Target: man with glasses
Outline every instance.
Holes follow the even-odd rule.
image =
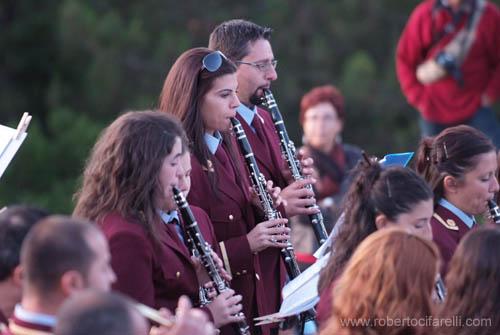
[[[239,19],[224,22],[217,26],[210,35],[209,48],[213,50],[219,50],[237,65],[238,97],[241,103],[237,110],[237,116],[243,127],[259,164],[259,168],[267,180],[272,180],[275,185],[282,188],[281,196],[286,202],[285,211],[286,216],[290,217],[300,214],[314,214],[320,210],[314,207],[306,208],[314,203],[314,193],[303,187],[308,183],[312,183],[310,179],[289,184],[288,179],[289,172],[286,164],[282,157],[279,145],[279,140],[269,113],[257,107],[262,100],[264,89],[269,89],[272,82],[278,78],[276,71],[277,61],[274,57],[270,41],[272,29],[260,26],[251,22]],[[304,160],[306,173],[311,170],[312,159]]]

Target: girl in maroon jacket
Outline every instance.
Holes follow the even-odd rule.
[[[236,94],[237,87],[236,66],[221,53],[204,48],[196,48],[184,52],[177,60],[168,74],[160,98],[160,110],[175,115],[181,119],[192,147],[192,174],[193,188],[188,196],[189,203],[199,206],[209,214],[222,254],[225,267],[230,273],[233,279],[231,284],[237,293],[243,295],[243,308],[249,325],[253,324],[252,318],[277,312],[280,304],[281,290],[285,276],[285,271],[280,258],[280,249],[286,246],[285,240],[289,238],[289,228],[278,226],[286,223],[285,218],[261,222],[262,213],[252,203],[247,175],[241,158],[237,153],[235,144],[230,131],[231,127],[230,118],[235,117],[237,108],[240,104]],[[254,328],[252,334],[260,332],[260,328]],[[264,328],[263,333],[269,333],[268,329]]]
[[[182,219],[175,211],[176,205],[173,199],[172,186],[181,187],[185,193],[188,189],[183,178],[186,172],[181,160],[185,146],[185,134],[176,120],[162,113],[149,111],[126,113],[113,122],[102,134],[93,149],[84,172],[82,187],[77,195],[77,204],[73,214],[98,222],[109,241],[113,269],[118,277],[113,288],[126,294],[140,302],[155,308],[166,307],[173,311],[181,295],[187,295],[193,302],[198,303],[200,285],[204,285],[207,275],[202,276],[193,262],[183,234]],[[240,320],[235,314],[241,310],[240,296],[234,296],[234,291],[228,290],[203,308],[217,327]],[[205,239],[212,245],[217,245],[212,227],[206,214],[201,209],[192,207],[193,211]]]

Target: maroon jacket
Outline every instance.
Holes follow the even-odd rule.
[[[6,316],[3,314],[1,310],[0,311],[0,324],[8,325],[6,324],[8,324],[8,320]]]
[[[113,286],[114,289],[123,293],[142,303],[154,308],[167,307],[171,312],[175,311],[179,297],[186,294],[194,304],[199,303],[199,283],[191,260],[189,251],[179,238],[173,224],[162,224],[158,230],[159,245],[155,247],[143,228],[139,224],[130,221],[115,213],[110,213],[102,220],[101,226],[109,243],[112,260],[112,267],[116,274],[117,280]],[[196,218],[201,231],[207,242],[217,250],[217,244],[212,226],[207,215],[198,207],[190,206]],[[212,317],[209,311],[205,309],[211,319]]]
[[[263,109],[257,108],[257,114],[254,118],[253,123],[259,122],[260,126],[255,127],[255,133],[241,116],[238,112],[236,117],[241,123],[249,141],[259,166],[260,171],[264,174],[266,180],[272,180],[276,186],[283,188],[287,186],[288,184],[283,174],[284,170],[288,169],[286,163],[281,154],[280,143],[278,135],[276,133],[272,119],[269,113]]]
[[[27,335],[31,334],[36,335],[52,335],[53,331],[52,327],[22,320],[18,318],[13,314],[11,318],[7,329],[0,332],[1,335]]]
[[[438,204],[431,220],[431,224],[433,235],[433,240],[437,245],[441,253],[442,259],[441,275],[444,277],[447,271],[449,263],[460,241],[465,235],[465,234],[471,230],[462,220],[447,209]]]
[[[255,217],[254,208],[250,202],[247,190],[247,174],[238,169],[243,167],[243,161],[236,163],[230,159],[223,163],[216,155],[211,158],[212,168],[219,172],[216,192],[212,191],[208,175],[208,169],[206,165],[202,166],[196,157],[192,156],[192,169],[191,178],[193,186],[188,197],[189,202],[203,208],[210,216],[221,251],[223,261],[233,278],[231,286],[237,293],[243,296],[243,311],[247,317],[248,324],[253,325],[253,317],[274,313],[278,311],[281,299],[281,290],[285,277],[284,267],[282,266],[279,249],[275,248],[259,252],[257,256],[251,252],[246,234],[252,230],[258,222]],[[228,157],[225,144],[217,150],[223,149]],[[265,334],[269,333],[268,326],[263,329]]]

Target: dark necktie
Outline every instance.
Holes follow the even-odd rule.
[[[184,237],[184,233],[182,228],[180,225],[179,221],[175,218],[174,218],[168,222],[168,224],[173,226],[174,227],[179,238],[182,243],[185,243]]]

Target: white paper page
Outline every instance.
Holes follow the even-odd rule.
[[[14,139],[14,135],[16,134],[16,129],[0,125],[0,178],[13,158],[16,153],[26,137],[28,133],[21,134],[18,139]]]

